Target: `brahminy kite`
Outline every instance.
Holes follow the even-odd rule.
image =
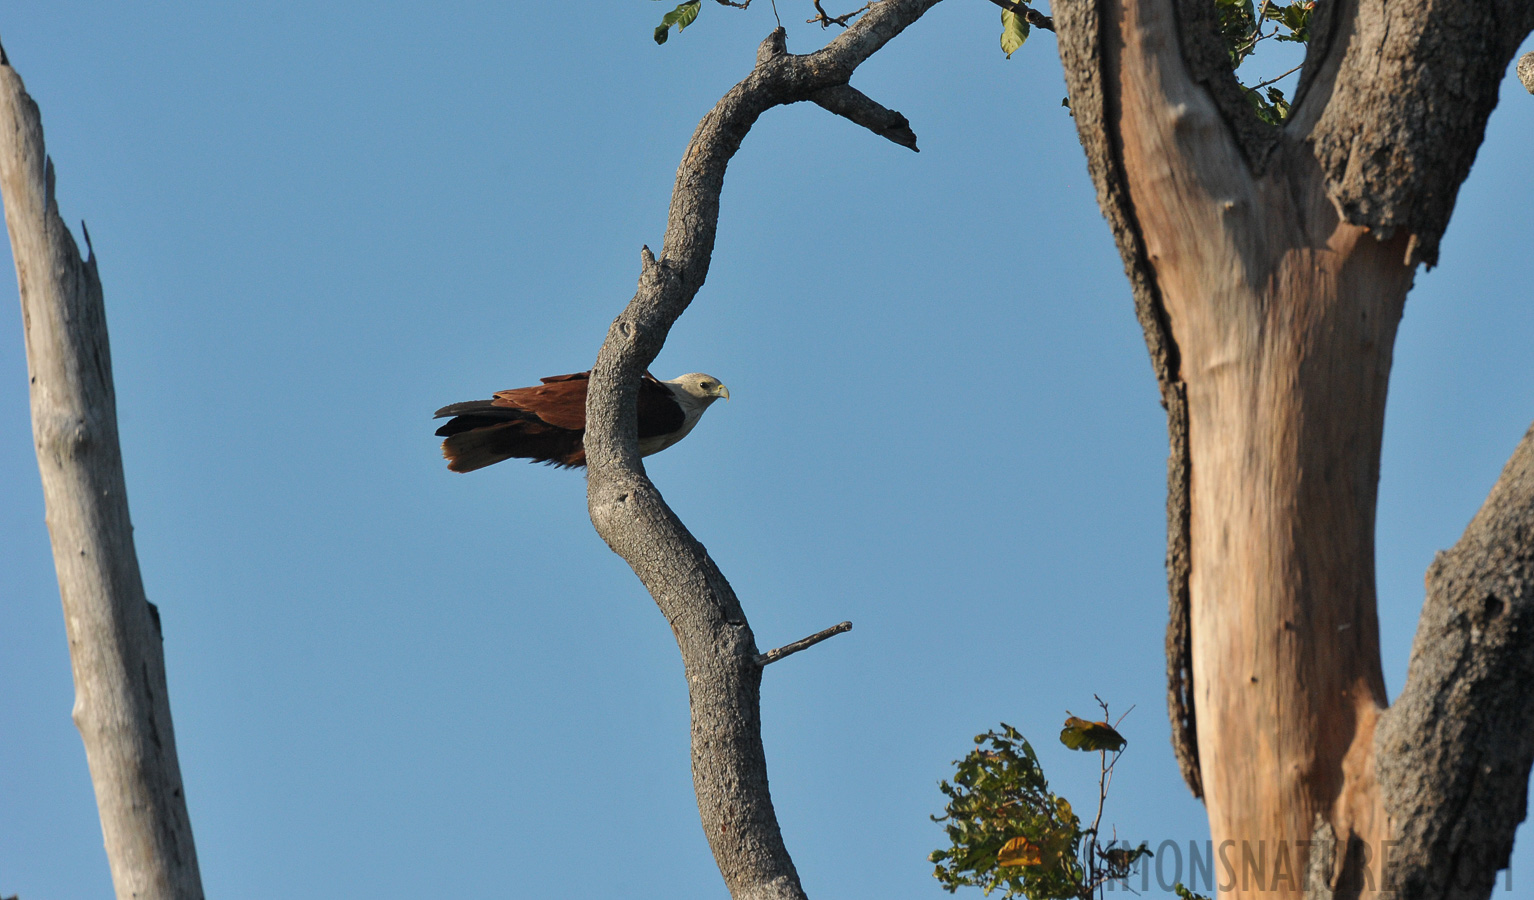
[[[540,385],[497,392],[491,400],[456,403],[437,410],[435,417],[453,417],[435,432],[446,439],[442,446],[450,471],[468,472],[512,458],[523,458],[562,467],[583,467],[586,463],[583,441],[589,372],[541,378]],[[640,453],[646,457],[677,443],[693,429],[706,409],[718,398],[729,398],[729,390],[712,376],[693,372],[669,381],[659,381],[647,373],[641,382],[638,400],[638,433]]]

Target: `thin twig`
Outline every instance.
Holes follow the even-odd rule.
[[[852,19],[866,11],[874,5],[872,1],[859,9],[841,16],[832,17],[822,8],[820,0],[813,0],[817,15],[805,21],[812,24],[819,23],[823,29],[833,24],[845,28]]]
[[[1098,885],[1108,880],[1105,876],[1099,876],[1098,858],[1100,854],[1100,825],[1105,807],[1106,796],[1110,787],[1115,767],[1123,752],[1122,748],[1113,752],[1111,762],[1107,750],[1100,750],[1100,759],[1099,797],[1094,821],[1088,832],[1092,836],[1087,850],[1089,870],[1089,894]],[[1105,723],[1111,716],[1108,704],[1094,693],[1094,698],[1102,710]],[[1113,725],[1114,731],[1135,707],[1131,706]]]
[[[1255,18],[1254,30],[1244,45],[1238,45],[1236,68],[1254,51],[1256,43],[1263,39],[1262,33],[1262,24],[1271,0],[1263,0]],[[1276,34],[1278,29],[1276,27],[1273,33]]]
[[[1289,70],[1271,79],[1259,83],[1247,89],[1254,91],[1258,89],[1275,83],[1302,68],[1305,63],[1302,62]]]
[[[1052,18],[1024,4],[1015,2],[1011,0],[989,0],[994,4],[1001,8],[1024,16],[1031,26],[1036,27],[1052,32],[1056,30]]]
[[[756,658],[756,663],[763,667],[812,646],[838,634],[852,630],[852,622],[844,621],[815,634],[759,655]]]

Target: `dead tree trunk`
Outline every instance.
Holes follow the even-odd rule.
[[[1410,808],[1380,782],[1400,754],[1421,754],[1414,741],[1454,742],[1445,729],[1404,734],[1394,743],[1375,743],[1385,703],[1374,592],[1374,513],[1386,392],[1394,336],[1416,265],[1433,261],[1458,188],[1468,171],[1511,55],[1534,22],[1534,4],[1439,1],[1407,9],[1370,0],[1323,0],[1293,114],[1283,129],[1261,124],[1244,101],[1214,29],[1213,4],[1203,0],[1061,0],[1054,9],[1073,108],[1102,206],[1124,256],[1171,422],[1169,566],[1173,613],[1168,643],[1174,731],[1189,786],[1206,800],[1214,842],[1266,860],[1259,871],[1222,886],[1231,896],[1361,896],[1386,888],[1379,857],[1423,818],[1449,824],[1468,814],[1465,790],[1440,792]],[[1422,896],[1485,896],[1497,867],[1492,864],[1471,893],[1431,893],[1427,877],[1465,852],[1466,829],[1445,828],[1388,874]],[[1498,791],[1521,798],[1517,815],[1497,819],[1504,864],[1530,771],[1526,738],[1491,751],[1507,755]],[[1499,588],[1499,609],[1534,602],[1534,584],[1512,576],[1522,594]],[[1509,528],[1498,551],[1523,559],[1534,533]],[[1453,653],[1444,641],[1419,637],[1418,654]],[[1416,663],[1402,702],[1427,689]],[[1528,730],[1534,709],[1498,706]],[[1458,712],[1483,717],[1492,705],[1465,704]],[[1530,655],[1509,638],[1504,653]],[[1511,663],[1489,678],[1516,677]]]
[[[83,261],[54,201],[54,169],[45,152],[39,111],[0,48],[0,186],[17,271],[25,330],[34,435],[76,686],[73,716],[85,745],[117,897],[121,900],[201,900],[203,895],[172,731],[158,616],[146,599],[133,544],[118,437],[103,295],[93,255]]]

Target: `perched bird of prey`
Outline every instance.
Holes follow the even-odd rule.
[[[540,385],[497,392],[491,400],[458,402],[436,411],[435,417],[453,417],[435,432],[446,439],[442,446],[450,471],[468,472],[512,458],[523,458],[562,467],[583,467],[586,463],[583,441],[589,372],[542,378]],[[687,435],[716,398],[729,398],[729,390],[712,376],[693,372],[669,381],[659,381],[647,373],[641,383],[638,400],[638,433],[640,454],[647,456],[671,446]]]

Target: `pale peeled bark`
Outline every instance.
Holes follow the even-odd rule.
[[[55,205],[52,162],[46,158],[38,109],[0,50],[0,186],[17,271],[25,331],[34,435],[76,687],[73,716],[85,746],[117,897],[121,900],[200,900],[203,894],[177,759],[167,694],[158,616],[145,596],[132,539],[119,446],[103,297],[94,258],[83,260]]]
[[[1339,839],[1360,838],[1375,846],[1384,837],[1369,783],[1345,783],[1345,767],[1368,773],[1374,719],[1386,699],[1379,659],[1373,576],[1374,504],[1391,347],[1410,277],[1402,240],[1381,243],[1339,217],[1323,190],[1319,169],[1291,149],[1261,177],[1253,178],[1208,95],[1189,80],[1180,55],[1171,3],[1127,5],[1121,61],[1123,166],[1181,359],[1180,376],[1186,385],[1191,469],[1190,507],[1192,661],[1203,788],[1215,843],[1232,840],[1266,848],[1268,858],[1311,837],[1318,816],[1330,822]],[[1288,849],[1297,886],[1307,855]]]

